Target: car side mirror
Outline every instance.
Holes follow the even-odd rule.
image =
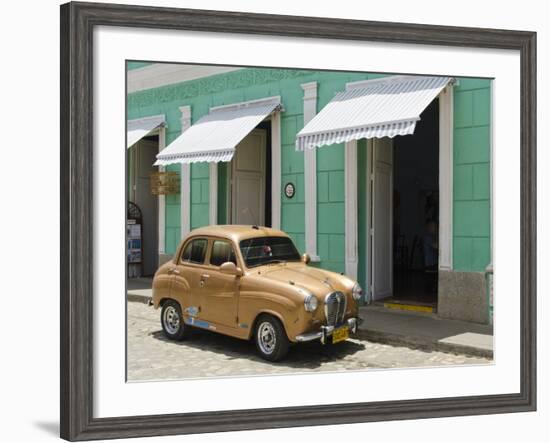
[[[224,274],[238,276],[238,277],[242,276],[243,273],[241,269],[234,264],[236,263],[230,262],[224,262],[220,267],[220,272]]]
[[[309,254],[305,253],[304,253],[301,258],[302,260],[302,262],[306,263],[304,264],[309,264],[311,260],[311,258]]]

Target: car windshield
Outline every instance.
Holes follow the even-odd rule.
[[[260,237],[243,240],[240,243],[240,249],[247,267],[253,267],[265,264],[292,261],[300,261],[300,256],[291,239],[286,237]]]

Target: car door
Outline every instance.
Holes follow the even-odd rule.
[[[205,271],[206,266],[205,263],[208,246],[208,239],[204,237],[190,238],[184,246],[176,265],[169,270],[173,276],[171,291],[172,297],[180,303],[184,316],[191,318],[200,318],[201,314],[201,299],[200,295],[201,283],[201,276]]]
[[[226,262],[233,262],[238,266],[234,248],[231,242],[226,239],[211,239],[210,253],[208,256],[209,265],[207,269],[201,276],[201,289],[202,307],[201,317],[206,321],[233,328],[237,328],[238,296],[239,278],[233,275],[223,274],[220,270],[220,266]]]

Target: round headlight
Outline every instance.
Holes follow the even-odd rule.
[[[318,301],[316,297],[312,294],[308,294],[305,298],[304,300],[304,304],[305,310],[309,312],[313,312],[317,309],[318,303]]]
[[[352,293],[353,299],[357,301],[360,300],[362,295],[363,295],[363,291],[359,283],[356,283],[353,288],[352,291]]]

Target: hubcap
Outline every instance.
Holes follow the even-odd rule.
[[[276,335],[275,330],[273,326],[270,322],[264,322],[259,325],[258,331],[258,343],[261,350],[266,354],[271,354],[275,348],[276,342]]]
[[[178,311],[172,306],[170,306],[165,309],[163,319],[163,323],[165,328],[168,333],[173,334],[177,333],[179,329],[180,323],[180,317]]]

